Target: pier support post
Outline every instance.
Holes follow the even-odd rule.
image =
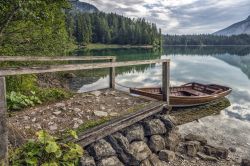
[[[162,86],[163,102],[164,100],[167,104],[167,105],[171,104],[169,103],[170,89],[170,63],[169,61],[167,62],[163,62],[162,67]]]
[[[6,92],[5,77],[0,77],[0,166],[7,166],[8,164],[8,135],[7,118],[7,111],[6,96]]]
[[[109,74],[109,88],[114,89],[115,89],[115,67],[110,67],[109,71],[110,69]],[[116,62],[116,57],[114,57],[109,61],[113,63]]]

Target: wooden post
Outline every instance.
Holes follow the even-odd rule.
[[[163,62],[162,65],[162,85],[163,101],[164,101],[168,104],[166,105],[169,105],[169,101],[170,91],[169,86],[170,88],[170,62]]]
[[[0,77],[0,166],[7,166],[8,164],[8,135],[7,118],[7,112],[6,95],[5,78],[6,77]]]
[[[113,67],[110,67],[109,71],[110,69],[109,74],[109,86],[111,89],[115,89],[115,67],[111,66]],[[109,61],[113,63],[116,62],[116,57],[114,57]]]

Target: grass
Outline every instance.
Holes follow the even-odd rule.
[[[106,117],[96,120],[90,120],[83,124],[78,128],[77,127],[77,131],[76,129],[77,133],[83,132],[91,128],[93,128],[100,125],[105,123],[109,121],[110,119],[111,121],[111,117]]]
[[[97,43],[93,44],[89,44],[86,46],[84,48],[92,50],[99,49],[110,49],[114,48],[112,49],[119,48],[153,48],[153,46],[151,45],[126,45],[110,44],[104,44]]]

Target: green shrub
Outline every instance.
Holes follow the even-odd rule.
[[[20,109],[32,106],[35,106],[36,104],[40,104],[42,103],[40,99],[37,97],[35,92],[31,91],[29,96],[27,96],[23,94],[19,93],[21,92],[15,92],[13,91],[9,94],[7,94],[7,102],[8,110],[20,110]]]
[[[59,88],[47,88],[45,89],[41,89],[37,90],[38,97],[44,102],[46,101],[50,101],[51,102],[64,99],[68,98],[73,95],[69,92]]]
[[[47,132],[43,131],[39,131],[37,134],[37,139],[35,140],[31,140],[27,143],[21,147],[15,150],[14,151],[10,156],[10,165],[17,166],[75,166],[79,164],[79,160],[82,155],[83,155],[83,151],[82,147],[76,144],[72,143],[60,143],[57,138],[54,137],[48,134]],[[71,132],[72,136],[76,137],[76,136],[75,132]]]

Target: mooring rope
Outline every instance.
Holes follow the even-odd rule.
[[[122,87],[130,89],[135,87],[131,87],[119,84],[120,83],[115,82],[115,84]]]

